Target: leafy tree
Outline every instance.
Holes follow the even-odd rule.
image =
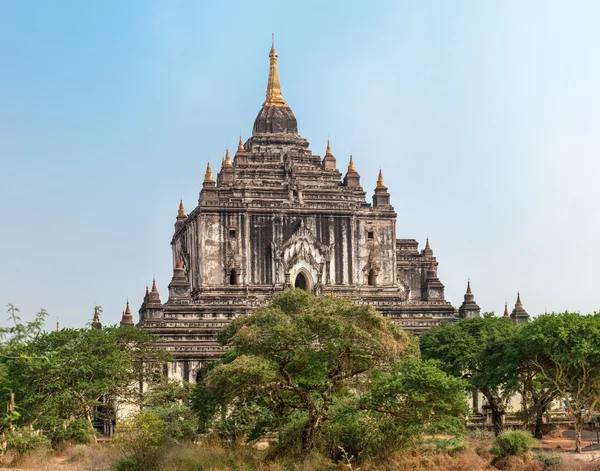
[[[545,379],[553,384],[560,394],[567,402],[569,415],[574,419],[576,435],[575,452],[581,452],[581,434],[584,422],[590,418],[600,398],[600,314],[582,316],[576,313],[565,312],[560,314],[543,315],[523,326],[520,333],[527,341],[524,346],[524,355]]]
[[[391,417],[399,434],[407,438],[425,433],[447,433],[460,436],[464,430],[468,407],[465,400],[464,390],[468,384],[465,380],[448,375],[438,368],[436,362],[429,360],[425,361],[413,358],[393,364],[389,372],[379,372],[374,375],[369,390],[360,400],[361,408]]]
[[[144,365],[166,361],[171,356],[162,350],[155,348],[156,338],[145,331],[126,326],[97,329],[64,329],[42,334],[29,339],[13,351],[17,356],[6,364],[8,374],[0,385],[2,393],[6,396],[9,391],[14,391],[16,402],[22,412],[20,422],[25,425],[51,425],[54,419],[56,425],[70,421],[72,416],[85,418],[92,429],[92,410],[105,405],[106,397],[117,397],[139,401],[139,382],[148,378],[153,370]]]
[[[432,329],[421,337],[421,351],[423,358],[438,360],[443,370],[456,377],[463,377],[468,381],[471,387],[482,392],[491,408],[493,426],[495,434],[499,435],[502,430],[502,418],[505,412],[507,400],[513,392],[509,386],[509,378],[512,373],[501,367],[505,352],[506,346],[515,333],[515,328],[510,320],[495,317],[491,314],[485,314],[480,318],[465,319],[457,323],[443,325]]]
[[[314,446],[316,437],[325,421],[330,418],[330,410],[336,398],[351,386],[358,389],[365,387],[367,375],[401,358],[409,349],[410,337],[368,305],[357,306],[348,301],[331,297],[315,297],[301,290],[287,290],[273,297],[269,305],[235,320],[220,333],[219,341],[229,347],[222,361],[207,373],[204,386],[200,386],[194,394],[194,405],[204,418],[222,417],[226,421],[233,417],[241,424],[247,424],[257,436],[269,430],[281,430],[293,423],[300,424],[301,452],[306,456]]]

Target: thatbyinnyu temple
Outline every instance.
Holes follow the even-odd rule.
[[[359,304],[368,303],[406,330],[420,334],[441,321],[480,315],[469,286],[463,304],[458,311],[445,299],[444,287],[437,275],[438,262],[428,241],[421,251],[416,239],[396,238],[397,215],[390,203],[390,195],[380,172],[369,200],[351,155],[345,173],[341,170],[328,142],[324,158],[312,153],[307,140],[299,135],[296,118],[282,95],[278,73],[277,52],[273,46],[270,52],[270,65],[266,98],[255,120],[251,137],[244,143],[241,138],[233,159],[227,150],[216,178],[208,164],[196,208],[188,214],[180,203],[171,245],[174,271],[167,299],[163,304],[155,284],[147,292],[140,310],[139,325],[166,339],[162,345],[177,359],[168,365],[167,372],[170,377],[195,381],[204,363],[218,358],[222,351],[216,340],[216,334],[223,325],[267,302],[272,295],[289,287],[301,288],[316,294],[348,298]],[[133,324],[128,306],[122,322]]]

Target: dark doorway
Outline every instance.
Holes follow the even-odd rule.
[[[376,275],[374,270],[372,268],[369,272],[368,277],[368,285],[371,286],[375,286],[376,284]]]
[[[295,288],[301,289],[306,291],[307,289],[307,281],[305,276],[303,273],[299,273],[296,277],[295,282]]]
[[[237,273],[235,269],[232,269],[230,273],[230,277],[229,281],[230,285],[237,285],[238,283]]]

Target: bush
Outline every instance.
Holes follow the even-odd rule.
[[[71,422],[65,427],[58,427],[48,435],[54,446],[61,442],[70,442],[74,444],[90,444],[93,440],[95,431],[91,429],[87,421],[82,419],[78,419]]]
[[[198,431],[198,419],[196,414],[187,406],[179,404],[175,404],[167,407],[156,408],[152,410],[164,423],[166,428],[165,433],[165,438],[178,444],[192,441],[196,438]]]
[[[137,471],[141,469],[138,465],[137,459],[132,457],[125,457],[120,459],[115,463],[115,467],[116,471]]]
[[[37,432],[26,429],[22,429],[5,433],[4,440],[6,443],[6,450],[12,450],[21,455],[34,450],[41,449],[49,449],[52,443],[44,436]]]
[[[503,458],[507,456],[516,456],[531,450],[532,448],[537,442],[529,433],[521,431],[512,431],[508,432],[505,432],[496,437],[490,450],[491,453],[498,458]]]
[[[113,441],[113,446],[123,454],[125,458],[119,461],[124,468],[119,468],[119,471],[125,471],[129,469],[135,469],[140,471],[144,471],[158,469],[159,465],[159,449],[164,443],[165,439],[166,425],[155,412],[143,412],[130,419],[124,420],[118,424],[117,432]],[[129,463],[136,463],[136,468],[127,468],[132,465]]]
[[[560,464],[560,457],[555,455],[541,452],[534,454],[534,459],[541,465],[543,469],[548,470],[557,468]]]
[[[449,455],[453,455],[466,449],[466,443],[463,441],[456,438],[445,439],[441,438],[432,438],[430,439],[424,440],[421,446],[425,451],[429,451],[435,454],[444,453]]]

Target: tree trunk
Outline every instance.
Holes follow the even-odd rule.
[[[574,425],[575,429],[575,453],[582,453],[581,444],[582,433],[583,423],[583,419],[581,411],[577,411],[575,415]]]
[[[316,431],[315,427],[317,419],[314,415],[310,414],[307,422],[301,436],[301,453],[303,457],[307,458],[314,446],[315,433]]]
[[[85,416],[88,423],[94,439],[94,442],[97,442],[95,430],[93,424],[91,417],[91,414],[90,407],[86,406],[85,405],[84,410]]]
[[[494,405],[490,403],[492,415],[492,421],[495,437],[501,434],[503,430],[503,426],[502,419],[504,412]]]
[[[534,433],[534,438],[538,439],[542,439],[543,437],[542,427],[543,423],[543,414],[545,410],[546,409],[538,409],[536,416],[535,428]]]

